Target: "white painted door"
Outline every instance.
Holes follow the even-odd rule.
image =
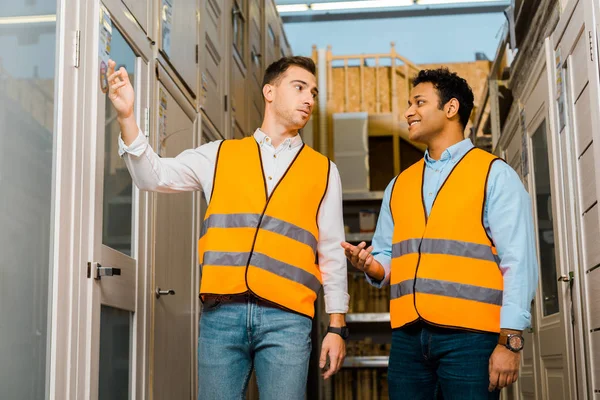
[[[598,245],[600,226],[598,202],[599,185],[597,169],[600,152],[599,124],[600,120],[598,67],[593,18],[594,10],[592,2],[579,1],[566,9],[556,31],[549,40],[549,51],[555,59],[553,71],[553,95],[556,113],[554,121],[560,155],[557,160],[557,168],[561,173],[563,192],[563,206],[565,214],[563,232],[565,239],[562,254],[566,266],[564,284],[571,298],[572,315],[567,333],[571,340],[567,350],[574,354],[571,369],[576,386],[571,391],[572,398],[592,397],[600,387],[600,376],[597,371],[600,364],[600,268],[600,249]]]
[[[231,7],[232,23],[231,21],[232,55],[230,66],[231,120],[232,137],[237,138],[242,138],[250,133],[248,128],[247,105],[247,97],[248,87],[246,83],[248,51],[248,29],[249,5],[248,0],[232,0]]]
[[[262,51],[264,15],[264,1],[258,0],[250,0],[249,11],[249,43],[250,57],[248,62],[249,66],[249,72],[247,76],[248,88],[248,104],[247,108],[248,116],[248,128],[250,133],[261,126],[263,117],[264,107],[264,102],[262,92],[262,81],[265,67],[264,62],[264,57]]]
[[[195,99],[198,92],[198,76],[197,72],[199,52],[198,44],[199,18],[197,1],[160,0],[160,42],[161,61],[164,59],[190,95]],[[127,0],[131,1],[142,1],[140,0]]]
[[[91,260],[88,264],[87,311],[86,330],[89,334],[85,341],[86,381],[84,398],[105,400],[132,399],[142,395],[145,381],[142,340],[145,330],[139,301],[143,296],[143,284],[145,273],[145,211],[147,196],[140,193],[135,187],[123,160],[118,154],[118,139],[120,132],[115,110],[105,94],[98,90],[96,100],[89,103],[97,105],[96,111],[97,129],[94,133],[95,154],[90,181],[90,217],[88,222],[90,231]],[[113,23],[110,54],[117,62],[117,68],[125,67],[136,92],[135,112],[140,128],[145,129],[145,110],[147,103],[149,69],[147,63],[140,58],[127,39],[131,36],[120,30],[118,24]],[[96,88],[99,82],[95,79],[88,86]],[[122,15],[122,8],[114,11]]]
[[[533,334],[536,370],[536,399],[569,399],[572,386],[569,368],[571,355],[567,348],[566,320],[570,313],[570,292],[564,284],[558,282],[558,277],[562,275],[565,267],[561,261],[559,250],[562,238],[559,233],[559,211],[561,190],[555,166],[556,154],[554,132],[551,125],[549,101],[548,70],[544,57],[540,57],[539,68],[531,74],[529,89],[525,91],[524,108],[524,115],[527,134],[527,163],[529,191],[532,199],[535,225],[540,279],[535,304],[534,330]],[[524,396],[533,391],[522,382],[521,390]]]
[[[186,192],[174,194],[157,194],[155,199],[154,252],[154,293],[153,299],[154,321],[153,358],[152,362],[153,394],[155,399],[189,399],[196,398],[195,378],[196,306],[198,295],[198,282],[196,274],[196,218],[195,203],[200,193]],[[158,143],[156,147],[158,154],[162,157],[175,157],[183,151],[194,147],[196,143],[196,114],[194,108],[168,77],[165,71],[159,68],[159,81],[157,85],[157,103],[155,107],[158,120]]]
[[[201,0],[200,19],[199,63],[200,71],[200,97],[199,102],[202,109],[221,136],[226,136],[225,115],[228,105],[225,96],[225,86],[227,75],[226,67],[228,63],[227,59],[229,42],[227,40],[227,32],[228,20],[231,16],[229,6],[230,0],[225,1],[219,0]]]

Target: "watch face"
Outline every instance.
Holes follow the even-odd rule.
[[[508,339],[508,344],[512,350],[513,350],[517,351],[522,349],[524,344],[524,340],[523,340],[522,336],[516,335],[510,335]]]
[[[341,335],[343,339],[347,339],[349,336],[349,329],[346,327],[342,327],[342,335]]]

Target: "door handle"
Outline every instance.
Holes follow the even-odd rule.
[[[104,267],[98,263],[88,263],[88,278],[90,277],[90,273],[93,265],[94,270],[93,275],[95,280],[100,280],[102,276],[121,276],[121,269],[113,267]]]
[[[175,291],[172,289],[166,290],[162,290],[159,288],[157,288],[155,292],[157,300],[162,295],[175,295]]]
[[[567,274],[569,275],[561,275],[558,279],[559,282],[562,282],[567,283],[573,281],[574,277],[574,272],[571,271]]]

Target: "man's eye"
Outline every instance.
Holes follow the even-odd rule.
[[[300,85],[296,85],[295,88],[298,90],[302,90],[302,87]]]
[[[419,106],[425,103],[424,102],[424,101],[421,100],[417,102],[417,106],[418,104]]]

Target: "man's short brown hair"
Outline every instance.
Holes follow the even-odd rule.
[[[262,87],[268,84],[277,84],[280,79],[290,66],[296,66],[302,68],[316,76],[316,67],[314,62],[311,58],[300,56],[291,56],[289,57],[283,57],[269,65],[265,72]]]

